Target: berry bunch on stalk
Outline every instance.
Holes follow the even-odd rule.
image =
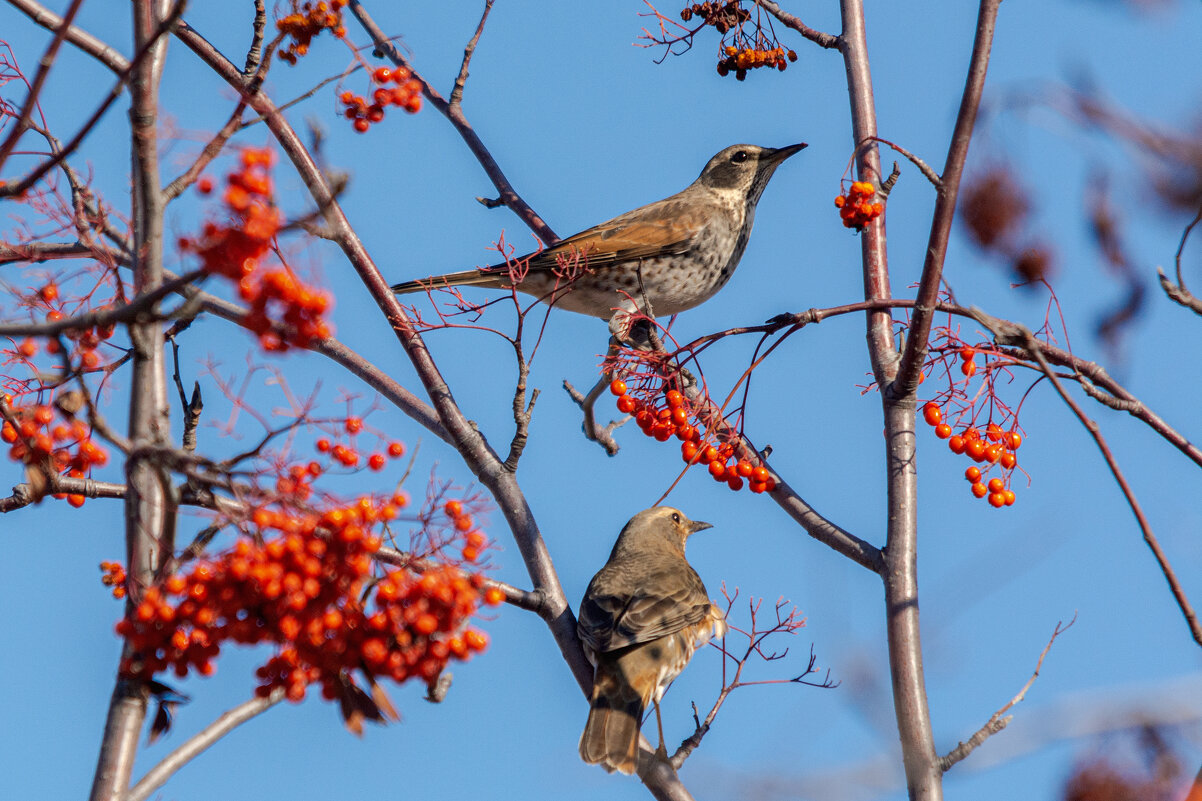
[[[633,394],[625,379],[616,379],[610,383],[610,392],[616,396],[617,409],[624,414],[631,414],[644,434],[661,442],[674,438],[681,442],[681,457],[686,464],[704,464],[714,481],[727,484],[731,490],[738,491],[746,488],[757,494],[772,491],[777,484],[765,466],[743,459],[735,459],[735,446],[729,442],[719,443],[708,437],[695,409],[678,389],[672,388],[660,395],[660,388],[652,389],[643,381]]]

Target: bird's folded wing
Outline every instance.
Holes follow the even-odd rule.
[[[699,232],[697,221],[681,215],[678,208],[672,206],[656,207],[641,208],[639,216],[623,215],[563,240],[540,252],[529,256],[529,270],[533,272],[552,272],[563,269],[560,263],[562,257],[570,268],[573,258],[580,258],[580,266],[598,269],[643,258],[658,257],[685,253]],[[489,271],[509,268],[505,265],[484,268]]]
[[[581,604],[578,629],[582,640],[597,653],[604,653],[662,637],[702,622],[710,616],[710,601],[700,580],[693,574],[694,581],[681,582],[678,576],[667,577],[666,581],[657,581],[655,577],[649,577],[645,590],[626,596],[591,595]]]

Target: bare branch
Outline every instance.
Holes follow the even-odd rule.
[[[66,28],[66,40],[107,67],[111,71],[117,74],[125,73],[129,68],[129,62],[119,52],[103,41],[75,26],[71,25]],[[33,0],[8,0],[9,4],[26,15],[36,24],[49,30],[61,30],[63,21],[61,17]]]
[[[124,801],[145,801],[175,773],[237,727],[271,708],[285,698],[284,688],[278,687],[265,698],[253,698],[224,713],[211,724],[199,732],[149,770],[129,791]]]
[[[473,36],[465,48],[460,70],[454,84],[449,100],[449,106],[455,108],[461,105],[463,92],[469,73],[469,65],[482,33],[489,14],[495,0],[486,0],[483,13]]]

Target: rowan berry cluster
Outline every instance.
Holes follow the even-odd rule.
[[[483,592],[484,577],[446,561],[393,569],[373,578],[373,556],[382,546],[381,530],[408,501],[403,495],[383,500],[364,495],[351,503],[304,511],[297,501],[310,497],[314,465],[293,467],[280,475],[279,493],[271,503],[255,509],[241,525],[252,536],[239,538],[231,548],[145,589],[116,631],[130,642],[132,653],[122,664],[122,675],[147,679],[171,668],[180,678],[193,671],[208,676],[215,671],[214,661],[224,644],[274,644],[278,650],[257,672],[257,694],[264,697],[280,686],[291,701],[300,701],[315,682],[326,699],[341,698],[357,670],[370,681],[381,674],[399,682],[415,677],[433,684],[451,658],[463,660],[487,647],[487,636],[467,624],[481,603],[499,603],[497,596]]]
[[[290,0],[291,13],[277,20],[277,28],[281,35],[292,39],[288,46],[279,52],[280,59],[288,64],[295,65],[300,57],[307,54],[312,39],[324,30],[330,30],[336,38],[343,38],[346,33],[342,20],[342,12],[347,0],[331,0],[319,2],[300,2]]]
[[[463,503],[457,500],[450,500],[444,506],[444,512],[451,519],[453,529],[462,535],[464,543],[462,554],[465,561],[472,562],[478,560],[487,542],[485,535],[481,531],[474,529],[474,522],[470,514],[465,511]],[[495,604],[503,600],[503,595],[497,595],[501,592],[495,588],[490,588],[486,593],[486,599]]]
[[[372,77],[374,82],[380,86],[373,91],[371,104],[364,98],[348,91],[341,93],[339,100],[345,107],[344,116],[349,119],[357,132],[363,133],[370,129],[370,125],[382,121],[385,114],[385,108],[391,105],[399,107],[410,113],[415,113],[420,110],[422,103],[422,84],[404,67],[391,68],[387,67],[380,67],[374,70]],[[388,83],[396,83],[395,87],[389,87]]]
[[[286,268],[265,269],[260,262],[272,249],[281,224],[281,215],[272,202],[273,187],[269,171],[273,158],[270,150],[246,148],[241,151],[239,169],[229,174],[223,200],[230,216],[228,224],[207,221],[198,240],[180,239],[181,250],[195,252],[205,271],[237,282],[241,298],[250,304],[250,309],[243,321],[244,325],[258,336],[262,347],[270,351],[285,351],[291,347],[305,347],[330,335],[331,329],[323,317],[332,304],[328,295],[301,282]],[[277,322],[286,325],[289,333],[283,337],[275,330]]]
[[[87,424],[49,405],[38,405],[11,407],[12,396],[4,395],[2,402],[12,420],[6,419],[0,427],[0,441],[10,446],[9,454],[11,458],[33,468],[52,469],[71,478],[85,478],[94,466],[104,466],[108,460],[107,452],[91,440],[91,429]],[[54,493],[54,498],[67,500],[70,505],[78,508],[84,504],[86,496],[79,494]]]
[[[737,80],[744,80],[749,69],[772,67],[784,72],[788,63],[797,61],[797,54],[780,46],[765,49],[754,47],[738,47],[731,45],[724,48],[724,58],[720,59],[717,66],[718,75],[725,76],[734,70]]]
[[[987,498],[989,503],[996,508],[1013,505],[1016,499],[1015,493],[1010,489],[1011,476],[1017,465],[1016,452],[1024,440],[1017,430],[1004,431],[1002,427],[992,422],[987,425],[983,434],[975,425],[969,425],[959,434],[953,434],[952,426],[943,420],[943,411],[936,402],[928,402],[923,407],[923,419],[934,428],[936,436],[947,441],[952,453],[961,454],[984,466],[984,470],[975,464],[965,470],[965,477],[970,483],[973,496],[979,498]],[[1002,475],[990,478],[986,475],[995,465]]]
[[[645,435],[663,443],[674,436],[681,441],[681,459],[688,464],[705,464],[714,481],[725,483],[734,491],[742,490],[745,485],[754,493],[771,492],[777,483],[764,465],[757,465],[746,459],[735,459],[734,445],[729,442],[718,444],[707,443],[703,431],[689,421],[696,416],[683,394],[673,388],[664,394],[665,405],[659,407],[655,398],[645,400],[631,395],[627,383],[621,379],[616,379],[610,383],[610,392],[617,397],[617,409],[624,414],[633,414],[636,422]]]
[[[102,561],[99,566],[103,574],[101,581],[103,585],[112,587],[112,594],[114,598],[121,599],[125,597],[127,592],[126,587],[126,573],[122,565],[117,562],[112,562]]]
[[[352,445],[334,442],[324,437],[316,440],[315,447],[319,453],[327,454],[344,467],[358,467],[361,457],[360,452]],[[404,456],[405,448],[402,442],[392,440],[383,451],[373,451],[367,458],[367,466],[373,471],[380,471],[385,467],[389,458],[396,459]],[[363,429],[363,419],[353,415],[346,418],[344,426],[348,434],[357,436]]]
[[[881,215],[885,209],[883,203],[870,201],[877,191],[870,182],[852,182],[847,192],[836,197],[834,201],[835,206],[840,210],[840,216],[845,227],[861,231],[870,222]]]
[[[101,326],[67,329],[62,336],[75,344],[74,355],[81,370],[90,371],[98,369],[101,365],[101,357],[97,351],[100,345],[112,337],[115,331],[115,325],[111,323]],[[44,320],[49,323],[57,323],[66,317],[58,302],[61,293],[56,283],[51,281],[39,289],[29,297],[28,302],[31,306],[40,306],[48,309]],[[51,337],[41,348],[34,338],[25,338],[16,344],[15,350],[5,352],[11,353],[20,360],[32,360],[43,347],[47,354],[56,355],[60,352],[59,343]],[[112,308],[108,303],[92,310],[101,312]]]

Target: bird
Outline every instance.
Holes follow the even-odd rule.
[[[752,227],[757,203],[774,172],[786,159],[808,146],[804,142],[776,149],[747,144],[730,145],[712,157],[695,181],[679,193],[625,213],[533,253],[505,263],[396,284],[390,288],[399,295],[444,287],[473,286],[519,290],[556,307],[609,320],[611,332],[622,340],[636,311],[649,316],[669,316],[692,308],[709,299],[727,283],[743,255]]]
[[[692,534],[713,527],[708,523],[690,520],[678,510],[664,505],[639,512],[623,528],[604,567],[592,578],[580,606],[577,628],[586,656],[595,668],[588,719],[578,747],[585,763],[599,764],[608,772],[631,774],[636,770],[641,719],[649,703],[654,703],[659,734],[659,754],[666,759],[659,704],[666,689],[687,665],[696,649],[714,637],[724,637],[727,628],[724,613],[709,598],[702,580],[685,559],[685,542]]]

